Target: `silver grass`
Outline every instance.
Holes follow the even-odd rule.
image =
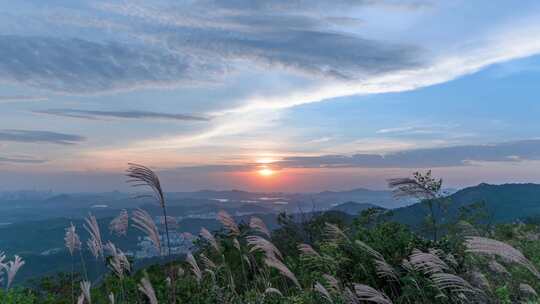
[[[93,256],[97,259],[100,257],[100,248],[101,248],[97,240],[93,238],[89,238],[88,240],[87,238],[87,244],[88,248]]]
[[[110,232],[113,233],[118,236],[126,236],[127,234],[129,223],[129,216],[127,210],[123,209],[117,217],[116,217],[110,222],[109,227]]]
[[[236,249],[240,251],[241,250],[241,246],[237,238],[234,238],[233,241],[233,245]]]
[[[274,294],[278,295],[282,297],[283,295],[278,289],[270,287],[269,287],[265,290],[264,294]]]
[[[488,265],[488,268],[493,272],[499,274],[506,275],[510,275],[510,274],[506,268],[495,260],[491,260]]]
[[[319,253],[315,250],[313,249],[311,245],[307,244],[299,244],[297,248],[301,253],[303,255],[307,256],[311,256],[320,258],[321,257]]]
[[[115,304],[115,297],[113,292],[111,292],[108,297],[109,299],[109,304]]]
[[[270,259],[274,258],[275,259],[279,258],[282,259],[283,257],[281,253],[273,243],[266,239],[259,236],[247,236],[246,239],[247,243],[251,246],[250,252],[261,251],[265,253],[266,258]]]
[[[200,268],[197,263],[197,262],[194,257],[191,253],[188,253],[186,257],[186,261],[189,265],[190,263],[192,273],[194,274],[198,283],[200,283],[202,279],[202,273]]]
[[[355,293],[356,293],[358,299],[361,301],[371,302],[381,304],[392,304],[392,302],[384,293],[377,290],[369,286],[361,284],[354,284]]]
[[[348,241],[349,243],[350,239],[348,237],[337,225],[329,223],[325,223],[325,228],[324,232],[325,236],[329,241],[334,242],[338,242],[342,240]]]
[[[520,251],[509,245],[505,243],[495,240],[487,238],[479,237],[470,237],[466,239],[465,243],[468,252],[489,255],[494,256],[498,256],[502,258],[507,261],[519,264],[526,268],[538,278],[540,278],[540,274],[532,262],[527,259]]]
[[[223,210],[222,210],[218,212],[217,218],[222,224],[229,232],[231,236],[236,236],[240,235],[240,231],[234,219],[230,214]]]
[[[4,253],[5,252],[0,252],[0,283],[4,282],[3,281],[3,277],[2,277],[4,270],[6,266],[6,263],[5,265],[4,261],[6,257]]]
[[[154,289],[147,275],[143,277],[138,285],[138,289],[144,294],[145,294],[148,299],[150,304],[158,304],[158,301],[156,297]]]
[[[320,294],[324,299],[331,303],[333,303],[333,300],[330,294],[327,290],[321,283],[317,282],[316,282],[314,286],[314,290]]]
[[[365,243],[359,240],[355,240],[355,244],[365,251],[374,258],[378,260],[384,260],[384,257],[379,252],[375,250],[371,247]]]
[[[70,226],[65,229],[65,238],[64,236],[65,245],[71,255],[73,255],[76,250],[80,250],[81,248],[81,242],[79,237],[77,233],[76,232],[76,227],[72,224],[74,223],[70,223]]]
[[[332,291],[337,293],[338,292],[340,291],[339,281],[333,276],[328,274],[323,274],[323,277],[326,281],[328,285],[331,289]]]
[[[149,168],[138,164],[129,163],[129,167],[127,170],[127,176],[131,179],[127,181],[131,183],[134,187],[143,186],[151,188],[153,196],[160,205],[164,218],[167,219],[167,213],[165,200],[165,196],[161,186],[160,181],[156,173]],[[169,232],[169,228],[167,220],[164,221],[165,226],[165,230],[167,241],[167,245],[168,255],[171,256],[171,250]]]
[[[217,267],[218,266],[203,253],[202,252],[199,256],[200,259],[205,269],[216,269]]]
[[[133,211],[133,215],[132,219],[134,223],[133,226],[146,234],[149,238],[154,246],[160,254],[162,253],[161,248],[161,242],[160,238],[159,231],[151,215],[147,211],[140,209],[136,209],[138,210]]]
[[[219,253],[221,252],[220,247],[218,243],[213,234],[209,232],[206,228],[202,227],[200,231],[200,236],[204,239]]]
[[[184,276],[185,272],[184,268],[180,266],[179,268],[178,266],[178,270],[177,273],[179,277],[180,277]]]
[[[437,256],[438,257],[442,259],[445,256],[444,251],[440,250],[442,249],[429,248],[428,251],[430,253]]]
[[[473,271],[470,276],[470,280],[472,284],[473,285],[478,288],[485,290],[489,290],[490,288],[490,284],[488,280],[484,274],[478,271]]]
[[[84,224],[85,230],[90,234],[90,238],[87,242],[90,250],[96,259],[103,256],[103,245],[101,236],[100,229],[95,216],[91,214],[85,219],[86,224]]]
[[[444,257],[444,260],[454,267],[457,267],[458,265],[458,263],[453,254],[449,253]]]
[[[537,293],[534,289],[533,287],[528,284],[524,283],[520,283],[519,286],[519,288],[520,292],[526,295],[537,297]]]
[[[470,294],[477,295],[479,290],[475,288],[468,282],[459,276],[447,273],[433,273],[430,278],[436,287],[441,290],[447,290],[451,292],[456,293]]]
[[[408,272],[414,272],[414,267],[408,259],[403,259],[402,262],[401,266]]]
[[[374,261],[376,268],[376,274],[381,278],[386,279],[392,281],[399,281],[399,277],[397,273],[393,267],[384,260],[376,260]]]
[[[415,248],[410,256],[409,255],[409,260],[415,270],[420,271],[426,274],[430,274],[442,272],[451,268],[441,259],[435,254],[422,252],[416,249]]]
[[[359,301],[358,297],[354,294],[349,287],[346,287],[344,291],[343,296],[345,299],[346,303],[351,304],[358,304],[359,302]]]
[[[161,186],[160,181],[158,177],[152,170],[147,167],[136,164],[131,163],[127,164],[130,166],[127,170],[127,175],[130,179],[127,181],[135,187],[143,186],[146,187],[150,187],[152,191],[152,195],[159,204],[163,209],[165,206],[165,196]]]
[[[212,279],[213,282],[217,281],[216,280],[216,275],[214,271],[210,269],[205,269],[204,272],[208,273]]]
[[[272,237],[271,236],[270,230],[267,227],[263,220],[257,217],[251,217],[249,225],[250,228],[262,234],[268,238]]]
[[[398,281],[398,275],[392,266],[387,263],[384,258],[383,255],[365,243],[359,240],[355,240],[355,244],[371,256],[375,260],[374,262],[376,267],[376,271],[377,275],[381,278],[386,279],[393,281]]]
[[[114,273],[121,279],[123,279],[125,274],[131,270],[131,266],[127,257],[122,250],[118,249],[111,241],[106,246],[106,247],[111,255],[110,265]]]
[[[264,262],[268,267],[273,268],[277,270],[285,277],[286,277],[292,281],[298,288],[302,288],[301,287],[296,277],[292,271],[282,262],[279,260],[275,258],[265,258]]]
[[[15,255],[14,260],[4,264],[4,268],[6,269],[7,277],[7,284],[6,288],[9,289],[17,273],[20,269],[26,263],[17,255]]]
[[[252,264],[248,256],[244,254],[243,253],[242,258],[245,262],[247,266],[251,269],[252,268]]]
[[[77,304],[84,304],[84,302],[85,298],[83,293],[81,293],[78,298],[77,300]]]
[[[92,303],[91,294],[91,283],[88,281],[82,281],[80,284],[80,286],[82,294],[88,303],[90,304]]]

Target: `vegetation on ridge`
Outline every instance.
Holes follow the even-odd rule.
[[[458,218],[450,222],[434,214],[444,214],[447,205],[453,204],[441,192],[442,181],[434,178],[428,172],[408,178],[389,181],[398,194],[419,197],[430,212],[424,216],[424,233],[418,234],[402,224],[393,222],[389,210],[374,208],[364,210],[351,224],[338,212],[307,215],[299,221],[286,214],[279,214],[279,229],[271,232],[260,218],[254,217],[247,222],[238,223],[224,210],[217,216],[223,228],[212,233],[203,227],[194,250],[183,259],[165,258],[161,262],[139,271],[132,269],[133,260],[112,242],[103,245],[96,219],[89,214],[85,228],[90,236],[84,246],[79,234],[80,227],[68,226],[65,236],[66,248],[73,257],[84,260],[81,264],[91,268],[95,264],[107,265],[110,271],[91,283],[84,268],[43,280],[34,286],[9,288],[13,277],[24,262],[17,258],[5,264],[0,254],[0,275],[7,273],[6,291],[0,292],[0,303],[238,303],[384,303],[537,303],[536,291],[540,286],[540,274],[537,269],[540,259],[540,229],[534,224],[490,224],[480,204],[461,209]],[[167,252],[167,244],[161,240],[159,228],[145,210],[137,210],[130,216],[124,211],[111,222],[111,231],[118,235],[126,235],[130,224],[145,232],[159,252]],[[93,260],[88,260],[82,252],[86,246],[93,255]],[[163,224],[170,220],[164,214]],[[161,203],[165,211],[164,197]]]

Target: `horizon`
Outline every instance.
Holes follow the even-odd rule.
[[[391,1],[288,2],[284,1],[157,1],[151,5],[142,1],[56,1],[52,3],[32,0],[0,5],[0,42],[4,47],[0,54],[0,191],[20,189],[53,189],[57,192],[101,192],[126,189],[124,173],[130,161],[150,167],[163,177],[165,188],[186,191],[201,189],[247,189],[258,192],[307,192],[361,188],[384,190],[388,178],[408,176],[413,172],[433,169],[434,175],[443,179],[447,188],[460,188],[481,183],[540,183],[540,105],[536,99],[540,72],[540,2],[523,0],[519,6],[508,3],[453,1],[445,4],[429,0]]]
[[[185,191],[169,190],[165,189],[164,194],[187,193],[214,192],[239,192],[255,194],[318,194],[326,192],[333,192],[337,193],[344,192],[364,191],[383,192],[392,192],[392,188],[374,188],[358,187],[356,188],[332,189],[323,189],[312,191],[255,191],[247,189],[226,188],[222,189],[200,189]],[[51,189],[24,189],[4,190],[0,190],[0,193],[34,192],[39,193],[44,193],[49,192],[55,195],[70,194],[97,194],[116,193],[127,194],[149,192],[137,190],[137,188],[130,187],[123,190],[117,189],[106,191],[76,191],[72,192],[66,191],[55,191]],[[451,191],[454,193],[465,189],[478,187],[483,185],[494,186],[521,185],[536,185],[540,186],[540,183],[526,182],[487,183],[482,181],[481,183],[468,185],[459,188],[453,187],[443,187],[442,192]]]

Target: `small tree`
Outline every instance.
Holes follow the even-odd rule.
[[[439,231],[441,227],[441,223],[437,218],[437,214],[441,215],[442,213],[446,212],[446,207],[448,204],[448,200],[442,190],[443,179],[433,177],[430,169],[425,173],[417,172],[413,173],[412,177],[388,179],[388,186],[393,190],[394,196],[399,198],[406,197],[410,197],[419,199],[424,204],[427,206],[429,213],[425,219],[426,228],[432,232],[432,236],[435,241],[438,239]]]

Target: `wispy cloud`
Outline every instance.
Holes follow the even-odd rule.
[[[48,97],[44,96],[40,96],[20,95],[14,95],[10,96],[0,96],[0,103],[18,102],[22,102],[29,101],[27,102],[38,101],[44,101],[48,100]]]
[[[345,31],[337,31],[328,23],[327,14],[334,18],[341,16],[346,17],[346,10],[366,6],[365,2],[343,1],[330,5],[323,1],[303,2],[278,1],[234,1],[230,2],[210,1],[195,1],[188,4],[149,6],[131,3],[115,4],[104,4],[100,6],[105,11],[133,18],[137,22],[147,24],[150,30],[142,31],[140,34],[155,41],[166,44],[167,48],[182,53],[189,53],[193,52],[203,54],[209,60],[234,70],[236,60],[247,60],[259,66],[274,69],[287,69],[315,76],[352,80],[375,74],[417,67],[425,62],[421,48],[416,46],[382,41],[360,37]]]
[[[19,83],[36,88],[74,94],[80,94],[148,87],[172,86],[213,82],[222,77],[241,70],[246,62],[263,69],[284,70],[310,78],[329,78],[341,80],[356,80],[373,75],[418,67],[425,64],[422,47],[401,43],[391,43],[363,37],[336,28],[336,21],[356,19],[347,11],[379,3],[392,6],[393,1],[340,1],[331,5],[323,1],[295,2],[276,0],[263,2],[241,1],[224,2],[218,1],[163,2],[153,5],[130,2],[116,2],[93,4],[95,8],[105,11],[107,16],[104,21],[101,11],[93,20],[91,14],[73,9],[70,20],[81,18],[78,25],[99,32],[109,30],[109,26],[102,27],[95,24],[115,24],[117,35],[123,38],[112,44],[85,38],[74,39],[58,38],[54,35],[0,35],[0,43],[7,47],[0,49],[0,81]],[[48,18],[44,24],[57,22],[62,25],[66,18]],[[339,23],[345,27],[354,25]]]
[[[178,114],[162,113],[147,111],[106,111],[88,110],[66,109],[49,109],[47,110],[42,110],[34,111],[34,113],[44,114],[76,118],[88,119],[95,120],[93,119],[109,118],[132,119],[149,119],[168,120],[191,121],[209,121],[211,118],[187,114]]]
[[[506,32],[495,30],[485,37],[449,42],[443,51],[434,47],[425,39],[407,40],[407,34],[394,42],[361,33],[356,24],[329,22],[329,20],[356,20],[365,7],[383,9],[407,8],[394,13],[404,18],[431,5],[429,1],[356,1],[342,0],[330,3],[323,1],[213,1],[163,1],[150,5],[140,2],[113,1],[105,3],[86,3],[82,6],[93,9],[70,12],[71,19],[84,18],[78,25],[94,34],[80,39],[53,38],[55,35],[33,36],[0,36],[0,44],[7,46],[0,51],[0,80],[22,84],[43,89],[79,94],[149,87],[175,86],[190,84],[206,85],[217,82],[231,84],[233,76],[253,70],[265,71],[260,79],[253,80],[257,85],[233,83],[236,89],[244,91],[231,99],[229,107],[220,107],[219,111],[247,111],[255,109],[279,109],[348,95],[399,92],[445,82],[476,71],[491,64],[538,53],[540,48],[533,38],[540,30],[535,21],[516,25]],[[281,90],[272,94],[263,94],[267,74],[279,72],[291,77],[299,77],[307,85]],[[96,24],[116,24],[114,32],[116,44],[93,40],[105,31],[111,32],[109,26],[96,26]],[[64,18],[47,18],[47,23],[57,21],[63,25]],[[203,87],[197,94],[206,94]],[[209,102],[209,111],[216,110]],[[238,81],[245,82],[240,76]]]
[[[383,134],[402,133],[407,133],[421,131],[428,131],[430,130],[421,129],[417,127],[408,126],[406,127],[384,128],[384,129],[377,130],[376,134]]]
[[[0,131],[0,141],[5,141],[25,143],[45,143],[65,145],[72,145],[85,140],[83,136],[68,134],[45,131],[23,130],[5,129]]]
[[[333,169],[340,168],[361,168],[374,169],[395,168],[399,169],[420,168],[463,167],[485,162],[497,162],[512,163],[527,161],[540,161],[540,139],[519,141],[480,145],[467,145],[403,150],[384,154],[366,153],[360,153],[348,155],[294,156],[289,156],[264,164],[264,166],[275,170],[301,168]],[[164,169],[163,172],[173,172],[186,174],[191,173],[238,172],[254,171],[260,168],[263,164],[254,162],[237,162],[233,164],[214,164],[178,167],[171,169]]]
[[[375,168],[418,168],[462,166],[477,162],[511,162],[533,160],[540,160],[540,140],[529,140],[481,145],[468,145],[432,148],[404,150],[385,154],[367,154],[308,156],[301,156],[287,157],[280,161],[273,163],[274,166],[288,168],[338,168],[342,167]]]
[[[188,63],[185,58],[176,54],[162,50],[158,50],[145,46],[131,46],[118,43],[101,43],[78,39],[67,39],[47,37],[25,36],[13,36],[1,35],[0,44],[4,46],[0,51],[0,80],[5,82],[22,84],[36,88],[71,93],[91,93],[137,87],[168,85],[176,83],[192,81],[192,73],[197,74],[191,68],[192,63]]]
[[[456,132],[456,129],[460,126],[455,124],[411,124],[404,126],[380,129],[376,131],[376,134],[379,134],[387,136],[436,136],[443,137],[440,135],[444,135],[446,137],[463,137],[470,136],[470,133],[464,134]]]
[[[47,162],[47,160],[33,158],[31,157],[6,157],[0,156],[0,163],[7,163],[26,164],[38,164]]]

